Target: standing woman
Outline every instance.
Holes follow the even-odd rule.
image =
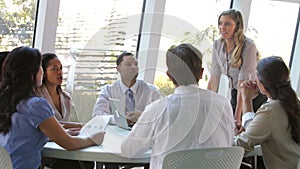
[[[42,57],[38,49],[27,47],[18,47],[10,52],[4,61],[3,66],[2,78],[0,82],[0,146],[3,146],[8,152],[12,160],[13,166],[14,169],[36,169],[40,166],[41,160],[41,152],[46,142],[50,139],[67,150],[74,150],[94,145],[98,145],[102,143],[104,136],[103,132],[98,133],[90,137],[84,138],[69,135],[55,118],[51,107],[48,103],[46,99],[35,96],[34,87],[42,85],[43,70],[41,66]]]
[[[248,117],[254,116],[253,120],[245,126],[245,132],[237,136],[234,141],[234,145],[236,145],[244,147],[246,152],[252,151],[255,145],[261,145],[262,153],[265,165],[267,169],[296,169],[298,161],[300,158],[300,103],[295,92],[291,87],[289,75],[289,70],[282,59],[281,57],[272,56],[260,60],[257,67],[257,82],[246,81],[241,84],[243,107],[243,113],[247,113]],[[268,101],[254,114],[252,108],[251,101],[257,94],[258,87],[260,92],[268,97]]]
[[[235,117],[235,124],[237,129],[241,129],[241,117],[242,105],[240,89],[240,85],[243,81],[248,80],[254,80],[256,76],[255,71],[256,66],[258,61],[258,52],[256,47],[253,41],[244,35],[244,28],[242,15],[240,11],[234,9],[230,9],[221,13],[218,19],[218,25],[221,38],[215,41],[213,47],[212,60],[212,64],[211,68],[210,77],[207,88],[214,91],[217,91],[219,87],[221,73],[227,76],[229,81],[229,86],[231,89],[231,103]],[[258,97],[253,101],[254,111],[258,109],[262,103],[266,101],[266,97],[262,95],[258,95]]]

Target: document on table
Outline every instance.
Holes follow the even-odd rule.
[[[85,124],[80,131],[79,135],[77,136],[84,137],[88,137],[94,134],[103,131],[103,133],[106,129],[106,127],[110,119],[111,117],[112,119],[112,115],[97,115]]]

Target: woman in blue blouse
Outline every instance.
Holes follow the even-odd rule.
[[[86,138],[82,138],[69,135],[58,122],[55,117],[51,107],[45,99],[35,96],[34,87],[42,85],[43,70],[41,66],[42,57],[38,49],[27,47],[18,47],[9,53],[9,54],[4,61],[3,65],[2,79],[0,83],[0,146],[2,146],[9,152],[13,165],[14,169],[36,169],[39,167],[41,160],[41,151],[46,142],[50,139],[64,148],[68,150],[73,150],[94,145],[102,144],[104,133],[98,133]]]

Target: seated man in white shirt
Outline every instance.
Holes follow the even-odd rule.
[[[112,84],[102,87],[98,98],[94,106],[93,113],[92,112],[93,117],[97,115],[112,115],[112,110],[109,101],[110,98],[119,99],[121,103],[123,109],[126,114],[126,117],[129,125],[133,125],[138,119],[141,114],[144,110],[147,105],[156,100],[161,98],[161,95],[159,91],[155,86],[145,82],[145,81],[137,79],[139,69],[137,60],[132,53],[125,52],[118,56],[116,62],[117,66],[116,68],[120,75],[121,80],[118,80]],[[124,164],[110,163],[106,163],[104,168],[113,169],[117,169],[121,166],[127,168],[134,166],[138,166],[141,164]],[[133,92],[133,97],[134,101],[133,105],[127,102],[126,97],[128,97],[128,88]],[[111,125],[115,123],[113,116],[110,121]],[[144,166],[147,168],[148,163]]]
[[[137,79],[139,69],[138,67],[138,63],[136,59],[132,53],[125,52],[118,56],[116,62],[117,66],[116,68],[120,75],[121,79],[113,83],[113,84],[102,87],[98,98],[94,106],[93,113],[93,117],[97,115],[112,115],[111,108],[109,102],[109,98],[119,99],[123,107],[122,107],[126,113],[126,118],[132,122],[136,122],[142,111],[143,112],[146,106],[157,99],[161,98],[161,95],[159,91],[155,86],[145,82],[145,81]],[[128,88],[133,92],[133,96],[135,103],[133,109],[135,110],[131,110],[126,102],[126,96],[128,93]],[[114,123],[114,119],[110,122]]]
[[[152,152],[150,164],[150,169],[161,169],[164,157],[169,153],[181,150],[214,147],[227,147],[232,145],[234,134],[234,125],[232,109],[229,100],[218,94],[205,89],[200,89],[198,86],[199,79],[201,79],[203,71],[202,64],[202,53],[190,44],[182,44],[178,46],[170,48],[166,54],[167,74],[176,87],[174,94],[167,96],[148,105],[132,129],[131,133],[126,137],[121,146],[122,155],[128,157],[142,157],[144,152],[152,148]]]

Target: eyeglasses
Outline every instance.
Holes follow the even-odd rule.
[[[53,72],[57,72],[62,71],[62,67],[51,67],[49,70]]]

